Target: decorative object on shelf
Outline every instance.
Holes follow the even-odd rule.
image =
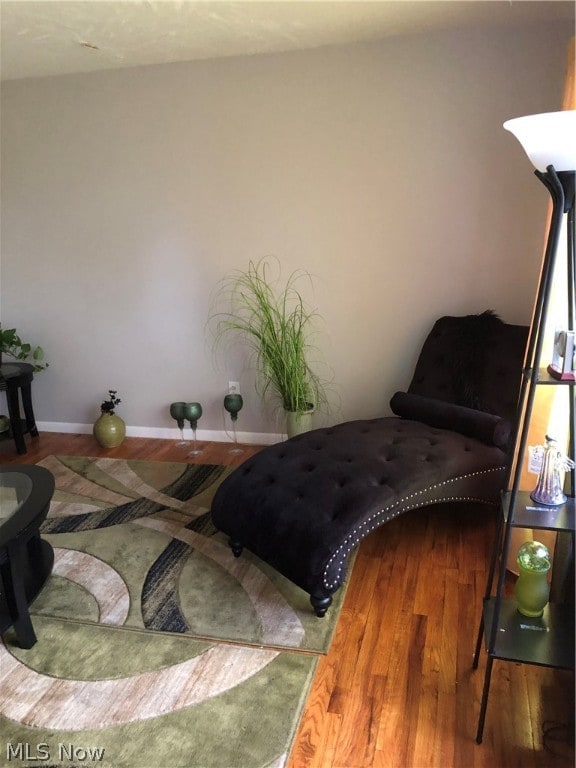
[[[193,435],[192,449],[188,455],[193,456],[201,454],[203,449],[198,447],[196,434],[197,432],[197,423],[203,413],[201,404],[197,402],[188,402],[184,404],[184,416],[190,423]]]
[[[515,595],[518,605],[518,611],[523,615],[529,617],[539,617],[543,615],[544,609],[548,602],[550,589],[547,578],[551,565],[550,555],[546,546],[536,541],[529,541],[522,545],[518,552],[517,560],[519,575],[515,585]]]
[[[530,495],[533,501],[543,505],[550,506],[562,505],[568,499],[563,491],[560,473],[574,468],[574,462],[562,454],[558,448],[556,439],[546,435],[544,446],[535,446],[533,450],[534,458],[541,462],[541,466],[537,485]]]
[[[308,308],[298,286],[302,280],[312,283],[312,275],[302,270],[294,271],[284,284],[278,285],[281,269],[277,261],[277,273],[274,278],[269,260],[263,259],[257,262],[250,262],[247,269],[234,272],[222,281],[216,299],[227,301],[228,311],[211,313],[217,343],[221,342],[224,336],[238,336],[247,344],[252,354],[252,364],[256,372],[256,388],[263,398],[274,397],[286,412],[303,412],[328,406],[325,382],[312,367],[310,359],[314,351],[311,338],[317,313]]]
[[[575,217],[576,161],[576,110],[572,110],[527,116],[507,121],[503,126],[519,140],[535,168],[535,174],[550,193],[552,208],[530,331],[526,350],[513,452],[515,458],[508,480],[509,489],[503,496],[499,526],[493,550],[473,664],[477,669],[483,636],[486,643],[487,658],[476,739],[479,745],[482,741],[494,659],[559,668],[574,669],[574,649],[573,634],[574,610],[573,599],[555,600],[555,611],[550,611],[543,631],[525,632],[525,624],[512,607],[514,603],[505,596],[506,571],[513,531],[522,528],[539,528],[556,532],[555,565],[551,583],[551,595],[561,586],[567,598],[570,588],[568,573],[574,569],[575,491],[576,482],[574,458],[576,421],[573,380],[558,381],[542,368],[542,354],[555,273],[559,242],[566,213],[565,244],[562,255],[567,272],[566,295],[566,330],[576,331],[575,259],[576,222]],[[567,386],[569,390],[569,447],[570,456],[569,495],[562,510],[547,510],[544,516],[529,503],[535,499],[540,503],[558,500],[555,488],[544,488],[544,478],[554,483],[554,469],[558,454],[550,449],[550,468],[541,467],[542,484],[531,494],[520,490],[529,432],[532,425],[536,393],[539,385]],[[565,103],[573,104],[573,84],[569,81]],[[567,574],[563,585],[557,583],[556,573]],[[575,63],[571,56],[571,71]],[[493,589],[497,573],[497,587]]]
[[[236,426],[239,411],[243,408],[243,397],[238,393],[230,393],[224,396],[224,407],[231,417],[233,433],[233,440],[234,446],[230,449],[230,453],[241,453],[242,449],[238,446]]]
[[[551,362],[547,369],[551,376],[557,379],[567,381],[575,381],[575,375],[574,369],[575,365],[575,335],[574,331],[556,330],[554,338],[553,357]]]
[[[41,346],[32,347],[28,342],[23,342],[15,329],[3,329],[0,324],[0,366],[3,361],[3,354],[6,354],[13,359],[28,362],[34,366],[34,372],[38,372],[48,367],[50,363],[44,362],[44,352]]]
[[[182,401],[170,403],[170,414],[172,418],[176,420],[181,436],[181,440],[176,444],[179,446],[184,446],[189,445],[189,441],[185,440],[184,436],[185,414],[186,403]]]
[[[117,391],[113,390],[109,390],[108,395],[108,399],[101,404],[101,415],[94,424],[93,429],[93,434],[98,443],[105,448],[114,448],[119,446],[124,440],[126,433],[126,426],[124,421],[120,417],[115,414],[115,407],[122,401],[117,396]]]

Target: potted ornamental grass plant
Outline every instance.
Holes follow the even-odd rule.
[[[272,399],[286,411],[288,437],[311,429],[311,414],[319,407],[327,404],[325,383],[311,366],[311,358],[314,351],[311,340],[317,313],[307,307],[299,288],[301,281],[312,281],[311,276],[303,270],[294,271],[284,283],[280,283],[281,269],[277,259],[274,271],[268,258],[256,262],[250,261],[247,269],[234,271],[222,281],[216,296],[216,303],[227,302],[227,311],[212,313],[211,319],[215,324],[215,334],[217,345],[226,337],[239,339],[248,346],[251,354],[251,364],[255,371],[257,392],[265,399]]]

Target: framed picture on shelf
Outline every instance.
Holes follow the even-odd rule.
[[[574,365],[575,343],[575,332],[560,329],[555,331],[553,353],[552,361],[547,369],[550,375],[557,379],[562,380],[575,381]]]

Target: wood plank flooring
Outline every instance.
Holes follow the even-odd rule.
[[[378,529],[361,544],[340,620],[330,652],[322,658],[299,727],[287,768],[563,768],[574,766],[574,675],[570,672],[495,661],[483,743],[477,746],[475,738],[485,664],[483,653],[478,671],[471,668],[495,520],[494,515],[482,508],[466,508],[462,505],[411,512]],[[200,456],[186,459],[186,448],[176,446],[176,441],[127,438],[121,447],[111,450],[100,449],[91,436],[45,433],[34,439],[26,438],[29,453],[18,457],[11,441],[0,442],[0,463],[35,463],[49,454],[98,456],[164,461],[183,461],[237,465],[260,448],[247,446],[240,456],[228,453],[228,444],[208,443]]]

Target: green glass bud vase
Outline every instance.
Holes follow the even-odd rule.
[[[113,413],[103,411],[93,426],[93,435],[101,447],[106,448],[114,448],[120,446],[124,439],[126,434],[126,429],[125,422],[118,416]]]
[[[547,548],[541,542],[533,541],[524,544],[520,547],[517,558],[519,574],[515,587],[515,595],[518,605],[518,611],[523,615],[529,617],[541,617],[549,598],[549,587],[547,576],[551,566],[550,556]]]

